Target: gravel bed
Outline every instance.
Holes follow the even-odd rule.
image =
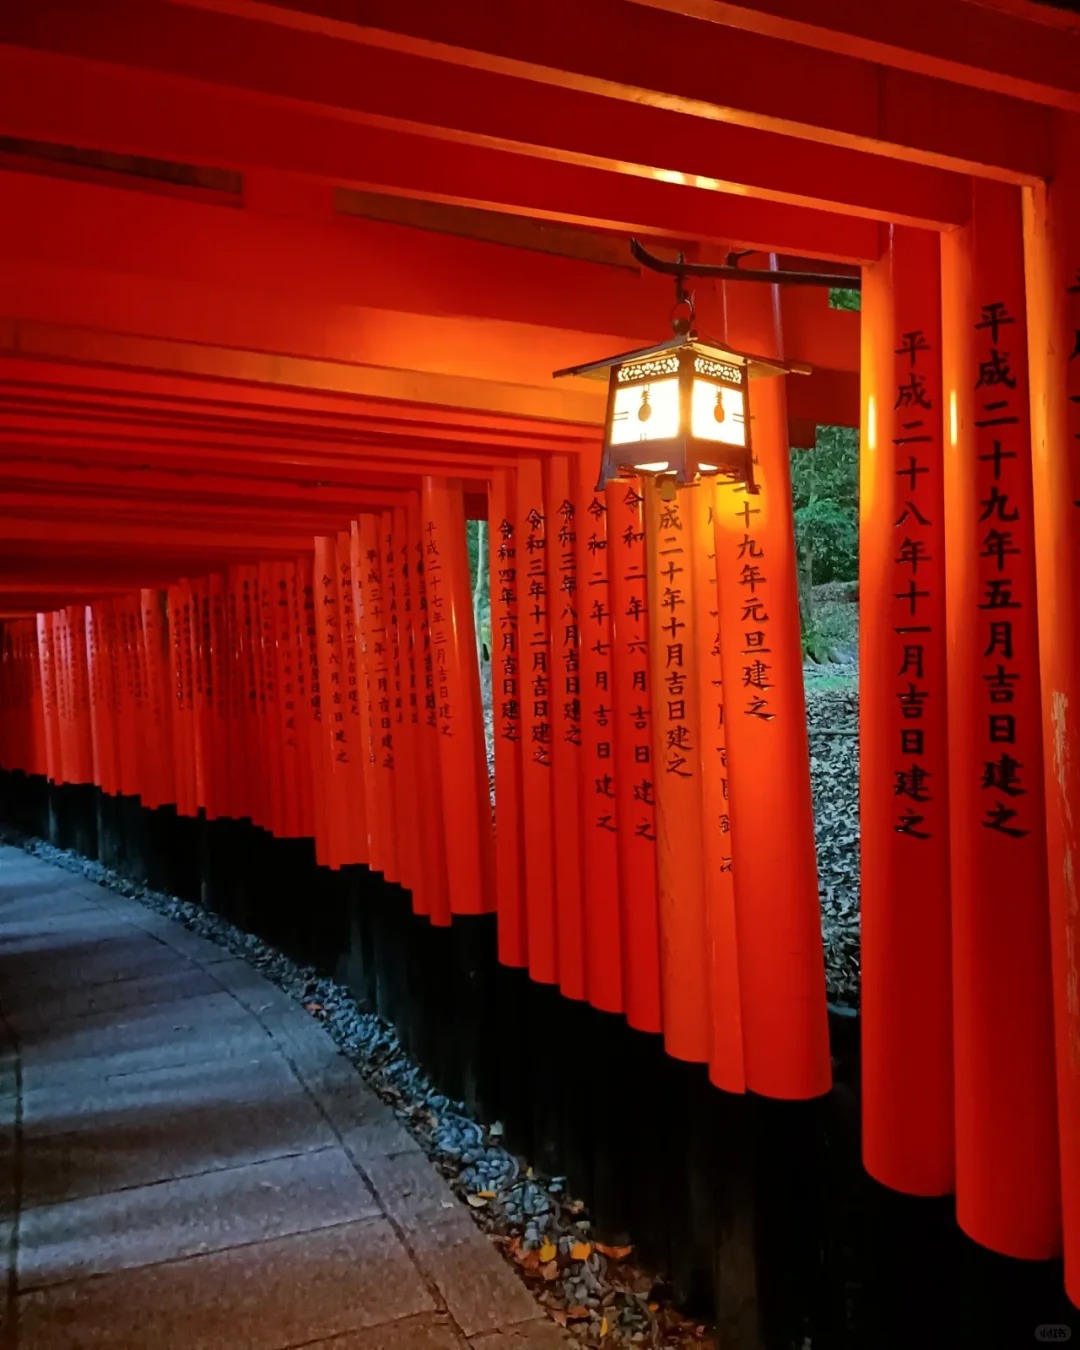
[[[830,998],[841,1004],[857,1005],[860,985],[859,855],[859,804],[858,673],[854,664],[826,667],[807,667],[805,677],[811,779],[814,803],[819,885],[827,986]]]
[[[664,1276],[635,1266],[632,1247],[608,1247],[594,1240],[586,1203],[567,1192],[565,1177],[541,1175],[502,1144],[502,1124],[481,1125],[467,1114],[464,1104],[447,1098],[402,1050],[392,1025],[360,1006],[344,986],[296,963],[265,942],[195,904],[135,884],[97,862],[0,827],[0,839],[139,902],[243,958],[321,1022],[342,1051],[409,1130],[470,1210],[473,1217],[530,1287],[551,1316],[588,1346],[648,1346],[660,1350],[691,1347],[718,1350],[710,1328],[683,1318],[664,1296]]]

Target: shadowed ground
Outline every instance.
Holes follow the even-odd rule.
[[[137,904],[11,848],[0,848],[0,1226],[8,1273],[3,1350],[282,1350],[305,1346],[350,1350],[440,1350],[471,1345],[478,1350],[557,1350],[567,1342],[483,1236],[415,1143],[322,1031],[296,1004],[227,952]]]

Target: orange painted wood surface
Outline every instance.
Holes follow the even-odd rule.
[[[617,840],[624,996],[628,1024],[640,1030],[657,1033],[661,1028],[659,913],[657,882],[656,764],[652,736],[653,701],[648,642],[649,608],[642,495],[637,478],[610,482],[606,487],[609,586],[611,590],[613,747],[616,814],[621,826]]]
[[[440,770],[444,807],[444,835],[451,912],[474,915],[494,908],[492,881],[492,842],[491,815],[467,549],[464,503],[461,486],[427,477],[423,480],[421,512],[426,596],[432,655]]]
[[[643,490],[648,583],[650,675],[652,694],[652,750],[655,778],[661,993],[665,1049],[676,1058],[703,1063],[709,1059],[708,948],[706,933],[700,721],[701,675],[697,660],[695,588],[702,577],[696,561],[699,552],[692,486],[662,494],[656,479],[646,479]]]
[[[582,843],[580,778],[582,730],[580,630],[580,596],[578,590],[576,536],[578,521],[570,484],[570,465],[563,456],[552,456],[544,464],[543,485],[545,507],[546,579],[550,645],[548,681],[553,828],[559,985],[564,996],[578,1000],[586,997],[586,933],[582,887]]]
[[[523,800],[523,707],[525,674],[522,669],[521,630],[521,571],[524,561],[519,548],[521,535],[516,518],[516,476],[508,470],[496,470],[490,483],[488,513],[489,574],[491,615],[491,668],[496,808],[495,821],[495,878],[499,933],[499,956],[502,963],[520,968],[528,965],[528,926],[526,896]]]
[[[860,604],[865,615],[881,615],[881,621],[861,625],[860,703],[863,1116],[863,1158],[875,1179],[911,1195],[950,1194],[954,1184],[951,933],[946,696],[944,438],[946,429],[941,370],[940,263],[937,240],[898,227],[880,264],[866,270],[863,292],[864,405],[860,475]]]
[[[698,733],[702,774],[702,860],[709,1041],[709,1081],[730,1093],[745,1091],[745,1077],[734,882],[734,857],[726,735],[726,713],[719,623],[717,557],[714,523],[716,504],[714,484],[701,483],[687,505],[694,515],[695,569],[695,660],[700,677]]]
[[[576,542],[577,607],[580,659],[580,728],[581,871],[584,902],[585,977],[588,1000],[594,1006],[608,1012],[624,1011],[623,935],[619,898],[618,840],[621,831],[631,828],[618,814],[615,769],[618,726],[615,713],[612,593],[609,566],[612,555],[608,534],[608,508],[604,493],[595,490],[595,463],[583,455],[571,466]]]
[[[1035,539],[1038,586],[1043,748],[1054,1003],[1059,1145],[1066,1289],[1073,1303],[1080,1307],[1080,1000],[1077,996],[1080,943],[1080,902],[1074,863],[1080,852],[1076,806],[1080,798],[1080,649],[1074,619],[1080,608],[1080,466],[1076,451],[1080,440],[1080,145],[1080,128],[1063,120],[1059,125],[1058,172],[1052,184],[1027,193],[1024,213]]]
[[[949,760],[954,1011],[957,1217],[966,1233],[996,1251],[1034,1260],[1060,1251],[1061,1225],[1053,1040],[1053,1014],[1046,860],[1024,275],[1020,193],[1003,186],[978,184],[972,224],[942,243],[943,355],[947,439],[945,475]]]
[[[760,379],[752,390],[752,435],[758,493],[720,484],[716,491],[714,519],[722,666],[726,680],[725,718],[734,856],[734,880],[746,1087],[774,1097],[807,1098],[827,1092],[831,1080],[813,814],[810,785],[784,391],[780,380]],[[774,288],[727,286],[725,295],[729,339],[746,349],[766,353],[782,350]],[[784,834],[784,849],[775,847],[778,823]]]

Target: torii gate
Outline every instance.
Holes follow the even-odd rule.
[[[1080,594],[1080,27],[1070,14],[1025,0],[907,0],[855,13],[840,0],[547,1],[523,23],[494,24],[484,3],[367,4],[361,24],[336,0],[104,0],[89,13],[75,0],[26,1],[0,15],[0,128],[6,136],[0,228],[4,433],[20,454],[4,467],[5,608],[17,613],[200,565],[294,551],[315,530],[337,529],[355,506],[385,507],[424,470],[452,468],[478,503],[510,449],[586,453],[603,408],[588,391],[548,389],[540,373],[642,338],[650,286],[597,256],[513,258],[510,225],[483,241],[452,237],[455,208],[559,225],[829,260],[862,268],[863,907],[866,1166],[882,1182],[916,1194],[957,1193],[959,1222],[978,1241],[1019,1258],[1066,1253],[1068,1291],[1080,1303],[1080,902],[1076,889],[1080,654],[1073,630]],[[826,367],[774,425],[853,419],[853,321],[786,294],[782,300],[784,353]],[[101,154],[148,157],[214,170],[204,181],[126,190]],[[176,497],[165,475],[213,462],[213,480]],[[135,455],[149,470],[136,506],[118,476]],[[333,489],[292,502],[283,486],[294,472]],[[367,451],[342,464],[341,442],[361,434]],[[63,167],[47,145],[95,152]],[[400,198],[439,208],[403,220]],[[392,197],[397,219],[371,219]],[[62,534],[71,559],[52,557]]]

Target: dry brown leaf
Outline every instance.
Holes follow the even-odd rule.
[[[559,1274],[557,1262],[553,1260],[540,1266],[539,1272],[544,1279],[549,1282],[555,1280]]]
[[[581,1319],[587,1319],[590,1315],[589,1309],[581,1305],[573,1305],[566,1310],[566,1317],[570,1319],[580,1320]]]
[[[602,1318],[599,1335],[602,1337],[607,1335],[609,1330],[609,1325],[606,1315]]]
[[[490,1200],[496,1198],[496,1192],[489,1190],[482,1190],[477,1192],[477,1195],[486,1200]]]
[[[557,1255],[557,1247],[549,1240],[545,1240],[541,1246],[538,1253],[539,1261],[545,1264],[556,1259]]]
[[[565,1327],[567,1325],[568,1315],[566,1312],[560,1309],[550,1309],[550,1316],[560,1325]]]
[[[466,1196],[467,1203],[474,1208],[484,1208],[488,1203],[488,1199],[481,1194],[470,1194]]]
[[[614,1261],[621,1261],[631,1254],[633,1249],[632,1246],[610,1246],[597,1242],[595,1245],[597,1251],[603,1255]]]
[[[587,1242],[577,1242],[572,1245],[570,1252],[571,1259],[582,1261],[588,1260],[592,1253],[592,1244]]]
[[[538,1251],[533,1250],[519,1250],[515,1255],[517,1262],[527,1270],[534,1271],[538,1268],[540,1263]]]
[[[647,1305],[647,1309],[651,1312],[656,1312],[659,1308],[659,1304],[655,1302],[649,1302]]]

